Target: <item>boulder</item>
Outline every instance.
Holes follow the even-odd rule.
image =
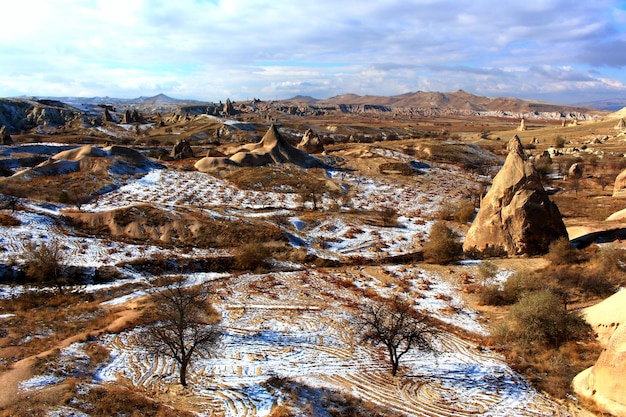
[[[626,123],[624,119],[622,117],[615,126],[614,129],[619,131],[623,131],[626,130]]]
[[[626,196],[626,169],[622,171],[621,171],[616,178],[614,183],[613,196],[614,197],[622,197]]]
[[[179,159],[190,158],[194,157],[194,154],[190,144],[183,138],[176,142],[171,151],[170,156],[175,159]]]
[[[534,255],[547,252],[550,243],[568,234],[557,206],[549,199],[548,194],[544,189],[535,167],[525,154],[519,137],[515,135],[508,145],[508,154],[503,166],[494,179],[491,188],[482,201],[479,211],[466,235],[463,247],[466,252],[486,255],[497,254],[518,255]]]
[[[304,134],[303,138],[297,146],[297,148],[302,150],[310,154],[317,153],[321,153],[325,150],[323,145],[317,134],[316,134],[309,128]]]
[[[626,390],[626,379],[622,378],[626,370],[626,291],[620,291],[598,304],[584,310],[584,316],[598,336],[598,340],[604,348],[597,361],[592,367],[585,370],[575,377],[572,384],[575,392],[579,395],[595,402],[598,406],[616,416],[626,416],[626,398],[624,394]]]
[[[568,179],[581,179],[584,171],[584,166],[582,163],[578,162],[571,165],[568,170]]]
[[[545,150],[540,154],[534,157],[534,163],[537,165],[551,165],[553,161],[549,151]]]
[[[521,118],[520,125],[517,130],[520,131],[526,131],[527,129],[526,125],[525,120],[524,118]]]
[[[13,145],[14,143],[6,127],[6,126],[3,125],[0,129],[0,145]]]

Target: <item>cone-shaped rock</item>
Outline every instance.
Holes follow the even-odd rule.
[[[304,168],[322,168],[326,166],[322,161],[291,145],[281,136],[276,126],[272,124],[261,140],[260,142],[246,144],[233,149],[229,149],[225,152],[231,156],[220,158],[205,157],[201,159],[194,165],[196,169],[202,172],[207,172],[214,169],[226,166],[261,166],[273,164],[280,165],[286,163],[294,164]]]
[[[481,203],[481,208],[467,233],[463,247],[465,252],[478,252],[486,255],[495,254],[519,255],[526,254],[533,255],[547,252],[551,242],[561,237],[568,237],[567,232],[560,213],[556,205],[550,200],[541,183],[540,178],[532,162],[527,159],[519,138],[516,134],[508,145],[508,155],[503,166],[494,179],[491,188]]]
[[[302,150],[310,154],[316,153],[320,153],[324,152],[324,147],[318,135],[316,134],[309,128],[305,133],[301,141],[297,146],[297,148]]]

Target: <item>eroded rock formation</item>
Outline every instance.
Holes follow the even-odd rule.
[[[551,242],[561,237],[568,237],[567,232],[558,208],[549,198],[541,183],[540,178],[533,164],[525,154],[519,137],[515,135],[508,145],[508,155],[503,166],[494,179],[491,189],[484,198],[479,211],[466,236],[463,248],[467,252],[477,252],[486,255],[495,254],[520,255],[526,254],[533,255],[547,252]]]
[[[584,171],[584,166],[582,163],[578,162],[571,165],[568,170],[568,179],[578,179],[582,178]]]
[[[219,168],[237,166],[263,166],[265,165],[291,163],[305,168],[322,167],[326,166],[322,161],[291,145],[281,136],[275,125],[271,125],[267,132],[263,137],[260,142],[247,144],[227,150],[228,157],[206,157],[201,159],[194,165],[196,169],[202,172],[207,172]]]
[[[109,110],[105,107],[103,112],[102,121],[104,123],[113,121],[113,118]]]
[[[143,122],[143,118],[136,109],[131,110],[126,110],[124,113],[121,123],[123,124],[138,123]]]
[[[324,147],[318,135],[309,128],[304,134],[302,139],[297,146],[297,148],[302,150],[310,154],[316,153],[320,153],[324,152]]]
[[[13,141],[6,127],[4,125],[0,127],[0,145],[12,145]]]
[[[173,147],[170,156],[175,159],[179,159],[190,158],[194,157],[194,154],[190,144],[182,137]]]

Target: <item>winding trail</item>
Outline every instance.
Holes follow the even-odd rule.
[[[100,329],[82,332],[69,337],[61,341],[51,348],[20,360],[11,365],[10,369],[0,375],[0,408],[2,409],[8,406],[16,399],[19,394],[20,383],[32,377],[31,369],[37,360],[44,358],[52,354],[57,350],[67,347],[74,343],[85,340],[88,336],[99,336],[106,333],[117,333],[122,331],[127,328],[129,324],[139,317],[140,311],[131,308],[116,313],[116,318],[107,326]],[[128,306],[136,305],[137,300],[132,300]]]

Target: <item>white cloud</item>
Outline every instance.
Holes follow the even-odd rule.
[[[425,1],[421,0],[353,1],[276,2],[268,0],[174,1],[124,0],[36,0],[10,3],[3,7],[3,30],[0,34],[0,55],[4,58],[0,72],[0,91],[4,95],[26,94],[53,95],[74,91],[100,95],[133,96],[166,93],[206,99],[223,99],[226,94],[236,97],[287,94],[309,91],[329,95],[351,92],[363,94],[395,94],[419,89],[449,91],[461,88],[471,92],[517,93],[521,84],[528,95],[545,93],[555,79],[564,84],[559,90],[576,95],[581,82],[598,86],[598,94],[608,95],[607,86],[626,83],[626,75],[603,76],[606,67],[619,68],[626,66],[626,55],[619,53],[626,43],[623,27],[626,14],[617,0],[572,3],[564,0],[527,0],[519,3],[490,0]],[[571,78],[592,77],[596,84]],[[600,78],[613,78],[618,84],[601,82]],[[589,76],[592,67],[600,72]]]

